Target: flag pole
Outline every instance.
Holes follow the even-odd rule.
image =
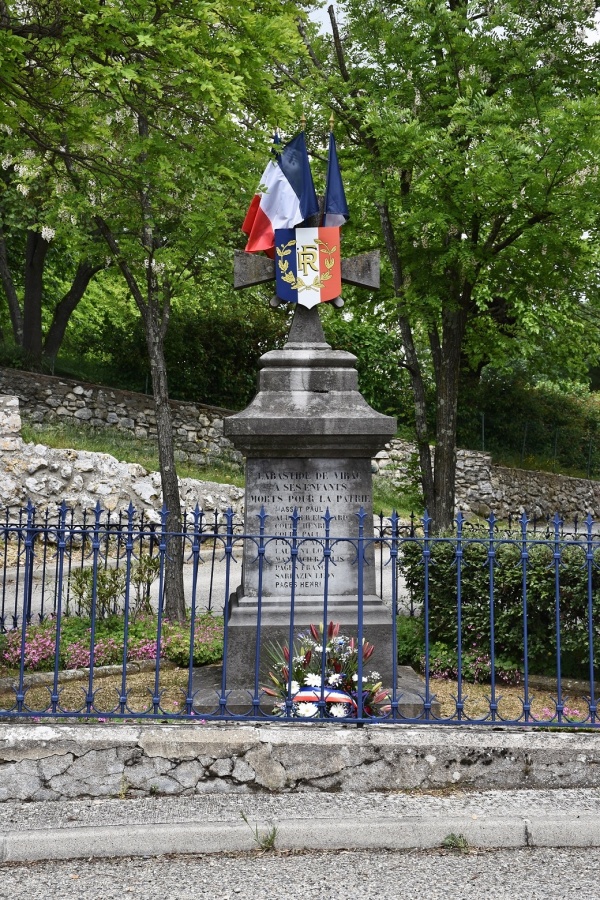
[[[303,111],[301,118],[300,119],[301,130],[304,132],[306,127],[306,118]]]
[[[334,124],[335,120],[334,115],[332,110],[329,121],[330,128],[330,132],[333,132]]]

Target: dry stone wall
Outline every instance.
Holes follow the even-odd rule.
[[[595,734],[494,733],[489,730],[449,729],[367,726],[363,730],[311,725],[257,725],[233,723],[226,725],[87,725],[81,722],[75,726],[48,724],[0,724],[0,765],[4,776],[0,784],[0,801],[57,801],[78,798],[145,797],[157,794],[176,796],[222,793],[352,792],[362,795],[380,791],[448,788],[489,789],[568,787],[573,788],[600,788],[600,750]]]
[[[118,390],[56,377],[0,368],[0,394],[15,395],[19,398],[22,418],[28,423],[38,424],[66,423],[72,425],[85,425],[98,428],[115,428],[141,438],[155,439],[157,435],[154,399],[148,395]],[[201,465],[218,461],[242,464],[242,458],[223,433],[223,418],[232,411],[206,405],[171,401],[176,458]]]
[[[113,511],[127,508],[131,501],[137,511],[146,510],[150,519],[159,520],[158,511],[163,504],[159,473],[149,472],[140,465],[124,463],[107,454],[65,449],[53,449],[41,444],[25,443],[21,437],[21,422],[18,397],[0,396],[0,505],[14,512],[22,508],[30,500],[40,509],[51,508],[64,501],[75,510],[93,509],[98,501],[107,509]],[[243,509],[244,490],[235,486],[203,482],[185,478],[179,480],[182,507],[192,510],[197,503],[203,511],[223,510],[230,506],[238,513]]]
[[[510,515],[519,515],[524,511],[531,517],[551,517],[557,512],[567,521],[591,513],[594,518],[600,518],[600,482],[563,476],[550,473],[509,468],[493,465],[491,454],[458,449],[456,477],[456,511],[487,517],[493,511],[498,518],[505,519]],[[391,479],[396,486],[405,491],[412,487],[419,470],[416,446],[406,441],[394,440],[379,453],[373,462],[378,474]]]

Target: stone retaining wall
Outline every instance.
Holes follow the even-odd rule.
[[[486,517],[493,511],[498,518],[506,519],[509,515],[518,516],[524,511],[531,517],[551,517],[558,511],[565,520],[572,520],[576,514],[581,520],[589,511],[594,518],[600,518],[600,482],[569,477],[550,473],[509,468],[493,465],[491,454],[459,449],[457,453],[456,492],[456,510]],[[414,479],[419,470],[416,446],[406,441],[394,440],[373,461],[378,473],[389,478],[402,490],[414,489]]]
[[[30,500],[41,509],[58,505],[63,500],[76,510],[93,509],[98,501],[108,510],[126,509],[131,501],[137,511],[147,510],[151,520],[160,520],[157,511],[162,507],[162,494],[159,473],[150,473],[140,465],[124,463],[107,454],[65,449],[53,449],[41,444],[25,443],[20,436],[21,424],[18,398],[0,396],[0,507],[7,507],[15,513]],[[202,482],[183,477],[179,482],[182,506],[190,510],[198,503],[203,511],[223,510],[230,506],[237,512],[242,512],[244,491],[236,486]]]
[[[22,418],[30,424],[50,424],[63,423],[101,428],[107,427],[119,429],[140,438],[156,439],[155,402],[151,396],[73,381],[68,379],[0,368],[0,393],[19,396]],[[223,417],[231,414],[230,410],[201,404],[171,401],[176,458],[201,465],[218,461],[241,464],[242,457],[223,434]]]
[[[42,801],[81,798],[228,793],[309,791],[349,791],[363,793],[378,791],[459,787],[484,789],[586,787],[600,788],[600,747],[596,735],[498,731],[472,728],[458,728],[367,726],[361,729],[323,725],[217,725],[199,723],[195,725],[50,725],[0,724],[0,800]]]

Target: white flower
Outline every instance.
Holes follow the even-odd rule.
[[[294,680],[291,683],[291,694],[293,695],[297,694],[300,690],[300,686],[298,682]]]
[[[28,196],[29,190],[28,186],[27,186],[23,184],[18,184],[17,187],[17,191],[19,191],[24,197]]]
[[[305,678],[305,685],[313,687],[321,687],[321,676],[317,674],[308,673]]]
[[[334,717],[346,717],[349,713],[349,705],[340,703],[333,703],[330,707],[330,715]]]
[[[355,673],[352,677],[352,680],[355,682],[359,681],[358,680],[358,674]]]
[[[318,706],[314,703],[302,703],[304,702],[294,704],[295,710],[295,715],[299,717],[315,717],[318,713]]]
[[[1,164],[3,169],[5,170],[11,166],[13,162],[13,157],[9,155],[8,155],[3,159]]]
[[[339,684],[342,678],[342,677],[341,673],[334,673],[329,676],[327,680],[327,684],[334,686]]]
[[[372,671],[368,677],[369,681],[378,681],[381,677],[380,673],[376,671]]]
[[[35,157],[35,153],[32,149],[28,149],[23,152],[23,158],[28,159],[32,159]]]
[[[43,226],[41,232],[42,237],[45,241],[50,242],[55,236],[55,229],[48,226]]]

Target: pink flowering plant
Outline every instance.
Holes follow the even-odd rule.
[[[72,616],[62,618],[59,646],[59,668],[64,669],[86,668],[90,666],[91,629],[89,619]],[[24,661],[26,671],[49,671],[54,668],[56,643],[56,620],[49,619],[41,623],[32,624],[26,627]],[[202,614],[195,619],[193,654],[195,666],[219,661],[222,657],[223,643],[223,619],[209,614]],[[94,666],[103,666],[122,663],[124,638],[124,618],[117,615],[97,621],[94,644]],[[155,615],[144,615],[130,622],[127,649],[127,661],[155,660],[157,655],[157,621]],[[160,657],[168,660],[178,666],[188,666],[190,650],[190,622],[180,623],[163,619],[159,652]],[[0,666],[9,671],[19,668],[22,636],[19,628],[0,636]]]
[[[274,687],[263,688],[266,694],[277,698],[276,712],[285,713],[285,700],[292,699],[292,713],[293,717],[310,718],[319,717],[319,702],[322,694],[325,704],[324,717],[347,717],[356,718],[358,702],[358,666],[361,655],[364,664],[369,660],[376,648],[364,639],[361,647],[355,638],[340,634],[340,624],[330,622],[324,642],[323,625],[311,624],[308,631],[299,633],[291,651],[287,645],[272,644],[268,649],[270,665],[269,676]],[[362,696],[364,716],[376,716],[382,712],[381,704],[389,699],[388,692],[383,689],[379,673],[375,671],[368,672],[363,669]],[[323,680],[323,651],[325,654]]]

